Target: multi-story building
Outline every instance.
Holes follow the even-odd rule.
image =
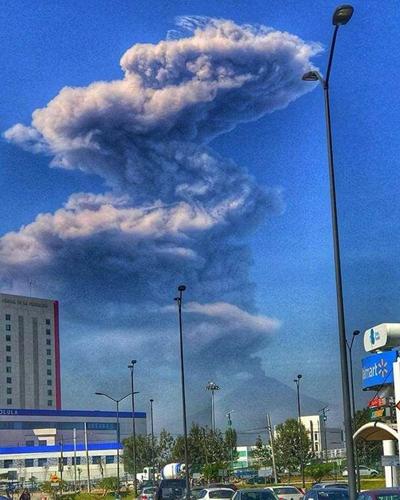
[[[61,391],[58,301],[12,295],[0,293],[0,408],[6,408],[61,409]]]
[[[311,443],[311,451],[317,456],[323,456],[336,458],[336,456],[341,456],[341,452],[344,448],[343,432],[342,429],[338,428],[327,427],[326,422],[322,415],[312,415],[308,416],[302,416],[301,421],[305,428],[309,436]]]

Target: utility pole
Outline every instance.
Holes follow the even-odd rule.
[[[86,456],[87,476],[87,490],[89,494],[91,492],[90,475],[90,464],[89,460],[88,441],[87,428],[87,424],[88,423],[84,422],[84,439]]]
[[[277,483],[278,481],[276,466],[274,447],[274,438],[272,424],[271,419],[269,414],[268,412],[266,418],[267,424],[267,428],[269,437],[269,441],[271,449],[272,463],[274,479],[274,482]]]
[[[76,428],[74,428],[73,431],[73,440],[74,460],[74,492],[78,491],[77,490],[77,462],[76,464],[77,458],[77,446],[76,438]]]

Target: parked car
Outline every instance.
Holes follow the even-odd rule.
[[[195,486],[191,488],[191,496],[192,500],[196,500],[200,497],[199,496],[205,488],[205,486]]]
[[[186,479],[162,479],[156,491],[155,500],[174,500],[181,499],[185,496],[186,490]]]
[[[270,490],[278,496],[279,500],[302,500],[304,495],[302,491],[300,491],[297,487],[291,486],[273,486],[265,488],[269,490]]]
[[[279,500],[276,494],[270,490],[266,489],[241,489],[236,492],[232,500]]]
[[[377,470],[361,465],[360,464],[359,469],[360,476],[368,476],[375,477],[379,475],[379,473]],[[342,473],[343,477],[347,477],[348,476],[348,472],[346,468]],[[356,472],[357,474],[357,469]]]
[[[380,489],[372,490],[367,490],[362,492],[358,495],[357,500],[400,500],[400,488],[384,488]]]
[[[153,500],[155,496],[157,489],[158,488],[154,487],[150,486],[152,487],[146,487],[142,488],[142,489],[138,498],[140,499],[138,500]]]
[[[229,488],[204,488],[200,494],[199,495],[199,500],[224,500],[228,499],[229,500],[234,496],[235,492],[235,491]]]
[[[320,483],[316,483],[312,485],[312,489],[331,488],[343,488],[348,489],[348,483],[344,482],[322,482]]]
[[[349,494],[348,489],[344,488],[332,488],[328,487],[326,488],[312,488],[304,495],[304,500],[349,500]]]

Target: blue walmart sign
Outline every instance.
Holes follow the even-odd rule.
[[[397,360],[397,351],[386,351],[381,353],[370,355],[362,360],[362,388],[365,389],[371,388],[385,384],[393,383],[393,362]]]

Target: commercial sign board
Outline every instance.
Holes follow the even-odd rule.
[[[373,327],[365,331],[364,336],[364,347],[367,352],[372,352],[378,350],[389,349],[395,347],[400,346],[400,323],[384,323]]]
[[[370,355],[362,360],[362,389],[368,389],[378,387],[385,384],[389,384],[393,383],[393,363],[397,358],[397,351],[386,351],[384,352]]]
[[[370,419],[373,420],[383,420],[385,421],[390,420],[390,421],[394,419],[395,417],[393,409],[390,407],[383,407],[381,408],[371,408],[369,409]]]
[[[368,407],[371,408],[379,408],[383,407],[394,406],[395,402],[395,401],[393,397],[380,397],[376,396],[368,402]]]
[[[263,467],[258,470],[258,477],[263,477],[267,478],[272,477],[273,473],[272,467]]]

